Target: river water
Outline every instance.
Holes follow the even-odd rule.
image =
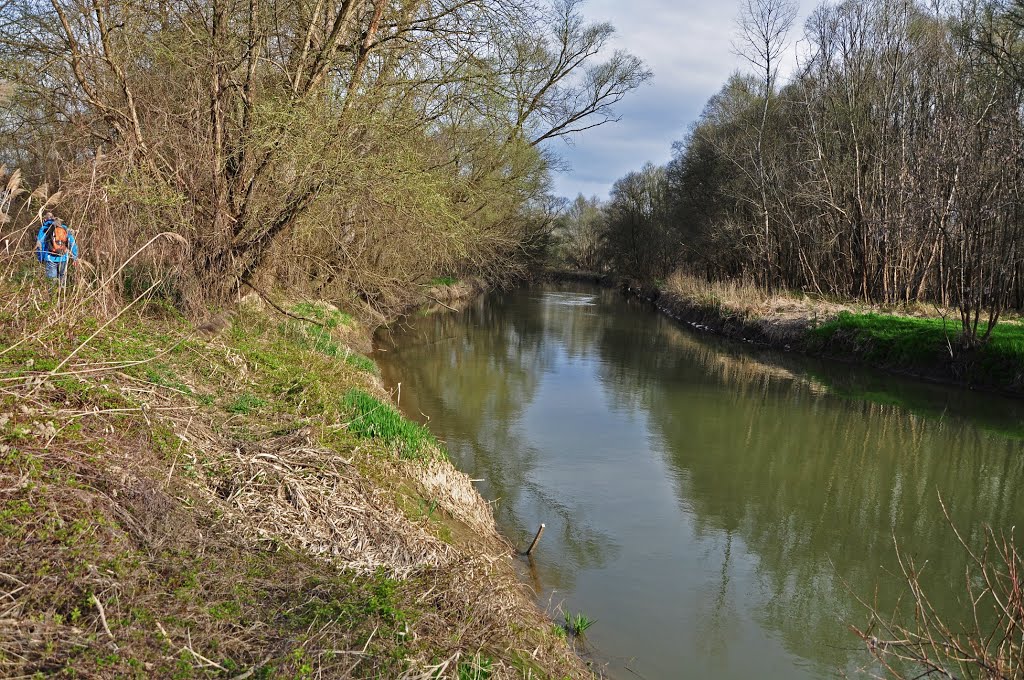
[[[861,597],[890,612],[904,591],[893,538],[904,556],[927,566],[922,581],[934,604],[954,619],[961,614],[966,557],[943,514],[938,495],[968,542],[980,542],[986,522],[999,531],[1024,524],[1024,411],[1019,401],[903,380],[854,367],[765,351],[695,332],[614,291],[561,286],[492,294],[464,311],[410,319],[379,338],[377,357],[389,388],[400,386],[400,406],[407,415],[428,424],[495,509],[501,531],[525,548],[541,521],[548,526],[524,575],[553,614],[579,611],[596,621],[585,636],[592,655],[613,678],[819,678],[874,669],[862,643],[848,629],[869,622]]]

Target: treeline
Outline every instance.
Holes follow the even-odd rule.
[[[131,274],[145,286],[153,282],[194,313],[229,299],[244,284],[291,285],[325,297],[357,295],[383,310],[399,305],[404,292],[439,275],[513,274],[545,246],[554,213],[546,142],[613,119],[612,105],[650,76],[638,58],[606,49],[613,27],[584,21],[577,0],[486,0],[223,0],[120,2],[92,0],[13,0],[0,6],[0,157],[7,167],[3,238],[21,255],[31,249],[44,205],[72,224],[96,279]],[[161,233],[160,237],[121,269],[134,253]]]
[[[982,342],[1004,308],[1024,308],[1024,255],[1021,251],[1024,179],[1024,5],[1014,0],[921,3],[903,0],[851,0],[820,5],[809,18],[799,39],[801,58],[795,75],[781,88],[776,81],[780,53],[793,39],[794,7],[781,0],[747,0],[738,23],[736,48],[754,68],[732,77],[710,101],[665,168],[648,166],[617,181],[599,220],[593,220],[594,202],[581,199],[562,230],[585,231],[601,245],[571,239],[563,242],[566,256],[589,268],[602,264],[631,275],[658,279],[679,266],[710,279],[741,278],[771,289],[793,289],[883,303],[931,302],[960,309],[968,344]]]

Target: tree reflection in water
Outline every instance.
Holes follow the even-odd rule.
[[[543,520],[549,524],[538,566],[544,587],[582,598],[588,614],[604,620],[591,634],[617,653],[641,655],[638,665],[652,678],[673,672],[684,657],[692,675],[792,677],[853,669],[867,659],[845,625],[864,622],[866,614],[854,597],[877,598],[882,610],[894,607],[903,585],[895,575],[894,537],[918,564],[929,563],[922,581],[940,609],[959,611],[966,558],[942,516],[936,493],[941,492],[953,519],[970,539],[979,540],[982,522],[1004,529],[1024,522],[1021,405],[1012,401],[899,380],[863,370],[756,350],[695,335],[610,291],[533,289],[491,296],[462,313],[418,319],[381,340],[385,382],[402,385],[402,410],[411,415],[426,414],[461,469],[480,479],[483,496],[495,500],[499,525],[521,545]],[[643,629],[658,626],[661,643]]]
[[[547,523],[546,542],[555,536],[571,559],[547,564],[539,581],[546,591],[570,589],[579,568],[598,567],[617,549],[608,535],[574,518],[574,510],[532,475],[544,453],[531,444],[522,429],[522,413],[531,404],[541,378],[553,368],[560,346],[571,352],[594,352],[592,329],[571,329],[572,324],[554,324],[550,307],[541,297],[523,299],[512,293],[520,311],[508,314],[506,296],[495,294],[458,313],[434,315],[396,326],[389,332],[378,334],[377,343],[384,381],[389,386],[403,385],[400,408],[410,417],[429,423],[433,432],[444,441],[457,467],[481,481],[477,487],[485,498],[495,501],[494,510],[500,528],[518,545],[525,545],[541,521]],[[566,332],[556,343],[549,335],[554,328]]]

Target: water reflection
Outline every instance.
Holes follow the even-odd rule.
[[[573,331],[572,324],[554,324],[550,309],[563,306],[574,309],[573,319],[588,316],[584,308],[594,304],[594,298],[555,295],[548,299],[527,300],[530,312],[509,316],[499,296],[476,303],[461,313],[436,315],[399,326],[378,336],[378,351],[385,383],[392,387],[402,383],[401,407],[408,415],[429,423],[433,431],[444,441],[458,466],[479,481],[478,487],[485,498],[494,501],[495,517],[505,533],[518,545],[525,545],[540,522],[546,522],[545,544],[555,540],[570,559],[538,571],[536,576],[546,592],[570,589],[580,568],[599,567],[616,549],[613,539],[599,529],[577,520],[577,508],[560,496],[556,489],[533,476],[546,454],[534,445],[523,417],[543,376],[555,370],[563,351],[577,358],[596,351],[585,330]],[[552,343],[551,331],[558,328],[559,338]]]
[[[893,607],[903,585],[885,570],[895,570],[894,537],[919,564],[928,562],[923,581],[938,607],[957,612],[966,561],[941,513],[938,492],[968,540],[979,540],[983,522],[1007,529],[1023,519],[1020,403],[904,381],[852,368],[758,351],[694,335],[610,291],[578,290],[529,290],[493,297],[461,313],[421,319],[382,340],[384,378],[392,386],[402,381],[402,409],[427,416],[461,468],[478,479],[504,530],[522,545],[542,520],[549,528],[537,552],[538,578],[545,592],[599,620],[590,637],[614,661],[611,672],[626,667],[648,677],[813,677],[856,669],[866,658],[845,626],[867,618],[854,596],[876,597],[884,610]]]
[[[1009,528],[1021,515],[1020,481],[1024,473],[1017,442],[1000,439],[961,422],[931,421],[892,405],[848,401],[822,396],[814,383],[761,371],[758,362],[736,357],[724,363],[719,352],[684,337],[671,345],[673,354],[700,366],[732,390],[708,392],[681,411],[679,381],[660,379],[652,367],[644,392],[652,424],[662,438],[669,465],[675,470],[681,504],[694,514],[698,535],[717,532],[737,533],[758,559],[757,572],[763,590],[758,609],[761,624],[778,628],[791,652],[805,658],[820,657],[822,646],[838,644],[837,623],[863,621],[865,615],[850,593],[870,597],[878,583],[880,602],[893,603],[902,585],[895,579],[880,579],[879,567],[894,569],[893,541],[896,536],[920,563],[929,562],[923,584],[933,593],[959,593],[967,556],[955,547],[938,503],[939,490],[956,524],[977,532],[980,520]]]

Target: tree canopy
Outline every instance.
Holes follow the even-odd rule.
[[[0,122],[0,157],[30,180],[62,190],[61,210],[86,231],[97,266],[112,271],[132,249],[165,230],[185,238],[187,255],[165,268],[187,307],[225,299],[241,283],[265,277],[324,290],[355,290],[372,304],[387,307],[404,287],[439,273],[506,273],[522,266],[520,254],[551,225],[548,141],[614,120],[614,104],[651,75],[636,57],[607,47],[614,28],[585,21],[578,0],[490,3],[479,0],[221,0],[115,3],[91,0],[11,0],[0,13],[0,53],[7,104]]]

